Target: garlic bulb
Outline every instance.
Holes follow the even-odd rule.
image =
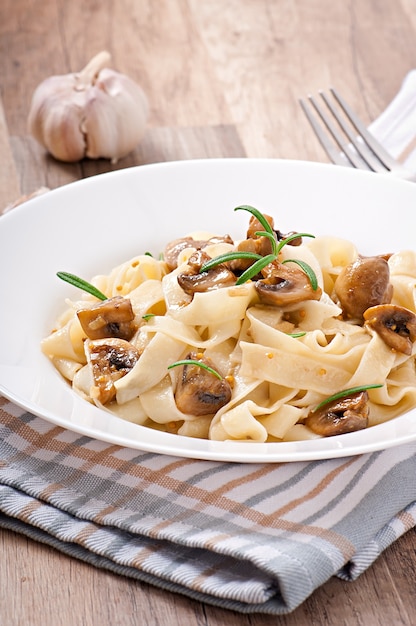
[[[28,120],[29,131],[56,159],[67,162],[74,162],[86,157],[93,159],[107,158],[114,162],[125,156],[135,148],[143,135],[148,115],[148,104],[147,99],[141,87],[127,76],[106,67],[110,60],[109,52],[101,52],[94,57],[81,72],[49,77],[38,86],[33,95]]]

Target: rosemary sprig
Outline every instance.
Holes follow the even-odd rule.
[[[264,231],[256,231],[256,235],[260,237],[266,237],[270,240],[272,248],[272,253],[268,255],[264,256],[246,251],[235,251],[222,254],[204,263],[200,269],[200,273],[206,272],[220,264],[239,259],[251,259],[255,261],[248,269],[244,271],[236,281],[236,285],[241,285],[254,277],[269,264],[276,260],[282,248],[291,241],[300,237],[310,237],[314,238],[314,235],[307,233],[294,233],[281,240],[280,242],[277,241],[276,234],[264,215],[257,209],[249,205],[240,205],[233,210],[242,210],[250,212],[258,221],[264,229]],[[311,267],[303,261],[297,260],[292,261],[297,263],[307,275],[314,291],[318,288],[318,282],[315,273]],[[288,260],[282,262],[288,262]]]
[[[372,384],[370,385],[366,385],[349,388],[332,395],[325,399],[316,406],[311,412],[315,412],[320,409],[324,406],[336,400],[341,399],[350,395],[371,389],[379,388],[383,387],[383,384]]]
[[[103,301],[107,300],[107,296],[106,296],[97,288],[88,282],[71,273],[63,272],[59,271],[61,272],[57,272],[57,276],[64,281],[94,296]]]
[[[219,379],[222,380],[222,376],[214,369],[201,361],[190,359],[183,359],[185,360],[180,360],[168,366],[168,370],[178,366],[185,365],[192,365],[200,367],[211,373]]]

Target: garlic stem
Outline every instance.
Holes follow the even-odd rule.
[[[81,71],[76,73],[75,76],[76,83],[75,88],[76,91],[81,91],[86,89],[94,83],[100,71],[109,65],[111,58],[109,51],[101,51],[93,57]]]

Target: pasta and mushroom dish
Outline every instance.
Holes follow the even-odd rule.
[[[236,241],[228,234],[195,232],[168,243],[160,259],[145,252],[119,265],[108,274],[95,276],[89,283],[63,271],[57,275],[84,290],[76,301],[69,301],[52,332],[42,341],[42,350],[79,395],[121,418],[169,433],[220,441],[233,440],[263,442],[291,441],[338,435],[366,428],[396,417],[416,406],[416,252],[408,250],[364,257],[352,242],[340,238],[297,232],[285,234],[278,230],[272,217],[246,205],[235,208],[250,214],[245,239]]]

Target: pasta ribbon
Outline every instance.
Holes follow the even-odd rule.
[[[209,233],[194,233],[179,248],[176,267],[147,255],[138,255],[116,266],[107,274],[95,276],[91,282],[110,299],[120,295],[130,300],[134,316],[132,336],[123,355],[117,354],[117,342],[108,344],[105,359],[106,375],[113,394],[104,407],[97,397],[96,371],[91,368],[91,344],[78,320],[77,311],[96,305],[96,299],[87,294],[75,302],[68,302],[53,331],[42,341],[41,348],[61,374],[82,397],[122,419],[162,431],[185,436],[223,441],[272,442],[314,439],[319,436],[309,428],[308,415],[323,401],[344,389],[368,388],[369,427],[384,422],[416,406],[415,344],[411,354],[404,354],[388,346],[380,334],[365,324],[345,316],[334,287],[341,272],[361,258],[353,242],[330,236],[316,237],[298,246],[286,245],[275,255],[276,263],[293,262],[293,268],[310,268],[319,287],[316,299],[303,299],[286,306],[274,306],[256,290],[257,275],[241,285],[229,284],[192,293],[179,285],[178,275],[196,272],[192,259],[202,252],[212,258],[233,251],[238,250],[238,243],[232,244],[229,237],[221,239]],[[416,312],[416,252],[405,250],[391,255],[388,260],[393,304]],[[208,409],[221,406],[211,414],[194,414],[186,409],[186,399],[177,405],[176,399],[179,388],[185,394],[201,394]],[[221,381],[221,390],[226,385],[226,400],[211,397],[210,379],[213,368]],[[211,372],[203,376],[205,387],[199,389],[195,360],[201,365],[210,363]],[[264,244],[257,232],[252,241],[245,242],[246,249],[253,250]],[[184,360],[192,365],[192,373],[187,380],[183,365],[168,367]],[[270,288],[280,289],[286,286],[272,280],[264,268]],[[270,239],[266,241],[265,257],[270,252]],[[254,257],[247,250],[245,259]],[[129,352],[135,355],[130,364]]]

